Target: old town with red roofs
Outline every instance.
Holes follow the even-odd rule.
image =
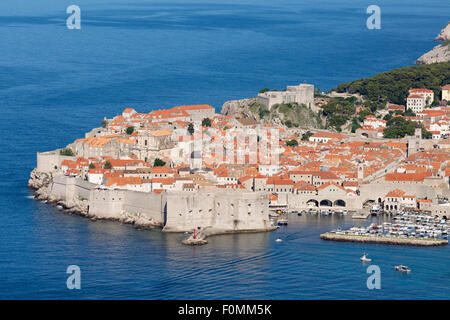
[[[61,150],[39,153],[37,171],[84,181],[97,189],[123,190],[161,195],[168,194],[192,194],[206,192],[225,192],[231,194],[247,192],[266,194],[268,210],[290,209],[307,210],[312,208],[357,211],[369,205],[378,205],[386,211],[413,210],[427,211],[435,215],[448,216],[450,208],[448,204],[450,177],[450,107],[445,103],[434,108],[428,105],[433,99],[433,92],[426,89],[410,89],[406,106],[388,105],[385,111],[400,117],[408,117],[400,114],[407,109],[414,110],[415,116],[409,118],[424,126],[432,134],[431,139],[423,139],[421,127],[414,134],[401,139],[384,139],[382,134],[387,122],[379,115],[366,115],[362,128],[353,133],[343,133],[314,129],[290,128],[253,119],[247,121],[228,115],[217,114],[211,105],[186,105],[144,113],[128,108],[111,119],[104,119],[102,127],[96,128]],[[450,88],[447,84],[442,89],[447,96]]]

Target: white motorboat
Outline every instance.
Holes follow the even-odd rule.
[[[411,269],[409,267],[402,265],[398,265],[400,266],[395,266],[395,270],[398,271],[408,273],[412,272],[411,271]]]
[[[281,226],[282,225],[288,225],[288,220],[284,218],[279,218],[277,222],[277,224]]]
[[[278,242],[282,242],[283,240],[280,238],[278,238],[274,241]]]
[[[363,262],[370,262],[373,260],[369,258],[368,258],[366,253],[359,259]]]

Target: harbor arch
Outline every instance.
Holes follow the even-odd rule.
[[[311,200],[308,200],[306,204],[307,204],[308,207],[317,207],[319,206],[319,202],[318,201],[314,199],[309,199]]]
[[[320,201],[320,206],[325,206],[332,207],[332,202],[329,200],[325,199]]]
[[[335,203],[332,205],[339,207],[344,207],[346,206],[346,202],[343,200],[339,199],[333,202]]]
[[[363,202],[363,207],[369,206],[375,203],[375,200],[371,199],[368,199]]]

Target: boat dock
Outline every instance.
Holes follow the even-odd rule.
[[[430,239],[404,238],[396,237],[363,235],[355,235],[328,233],[320,234],[320,238],[324,240],[338,241],[351,242],[374,243],[383,244],[402,245],[419,246],[439,246],[448,245],[448,241],[441,239]]]

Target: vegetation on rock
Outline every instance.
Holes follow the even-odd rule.
[[[395,104],[405,105],[409,90],[413,88],[426,88],[434,91],[435,102],[437,102],[441,93],[441,86],[450,83],[450,61],[443,63],[437,63],[426,65],[422,65],[410,66],[391,70],[391,71],[380,73],[372,77],[357,80],[341,84],[333,90],[338,92],[357,93],[361,94],[368,100],[374,102],[382,102],[384,103],[388,101]]]
[[[67,156],[74,156],[74,154],[72,150],[73,149],[67,148],[62,149],[60,151],[60,155]]]
[[[384,130],[382,135],[386,138],[390,138],[394,139],[401,138],[405,137],[406,135],[413,136],[415,131],[416,127],[421,126],[417,122],[406,119],[402,117],[394,117],[387,121],[387,126]],[[426,130],[422,125],[422,136],[426,139],[431,138],[432,134]]]

